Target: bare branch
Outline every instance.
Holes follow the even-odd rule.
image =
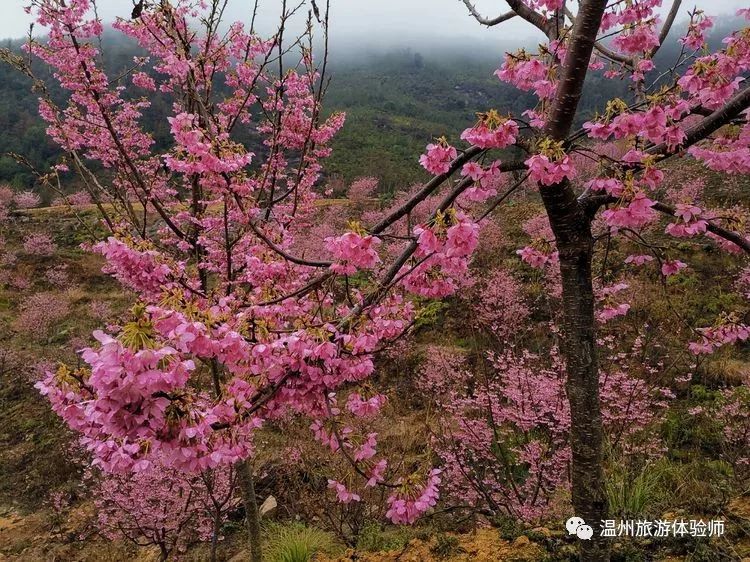
[[[467,162],[476,156],[480,155],[484,150],[477,147],[471,147],[456,158],[451,164],[449,170],[445,173],[434,176],[425,186],[406,203],[394,211],[370,229],[370,232],[376,234],[382,232],[391,225],[410,212],[422,201],[431,194],[461,167]]]
[[[292,255],[288,253],[266,236],[258,226],[251,221],[249,221],[249,225],[253,232],[272,250],[285,259],[298,265],[320,268],[326,268],[331,266],[332,262],[325,261],[307,260]]]
[[[511,10],[494,18],[487,18],[481,15],[473,4],[468,0],[462,0],[462,1],[469,11],[472,16],[481,24],[489,27],[497,25],[518,15],[515,11]]]
[[[391,225],[410,212],[422,201],[430,195],[462,166],[473,158],[482,154],[486,150],[473,146],[461,154],[452,162],[448,171],[442,174],[433,177],[422,189],[403,205],[394,211],[369,230],[373,234],[378,234],[382,232]],[[501,164],[500,168],[502,172],[506,172],[525,169],[525,164],[520,160]]]
[[[594,45],[595,50],[602,56],[614,62],[622,64],[631,67],[635,65],[633,59],[619,54],[605,46],[601,42],[597,41]]]

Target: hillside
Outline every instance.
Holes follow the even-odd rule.
[[[0,485],[0,553],[10,560],[43,560],[53,553],[62,559],[97,560],[103,546],[89,528],[93,510],[67,433],[32,386],[40,370],[59,361],[75,363],[73,350],[89,343],[91,331],[129,308],[131,300],[110,278],[100,273],[101,260],[78,248],[98,229],[94,209],[72,211],[59,207],[25,211],[13,217],[4,250],[19,257],[6,272],[1,296],[2,360],[0,395],[0,471],[5,477]],[[727,534],[721,539],[651,543],[633,539],[615,545],[623,560],[647,551],[658,559],[723,560],[750,554],[747,532],[750,528],[746,482],[728,460],[720,429],[710,417],[693,418],[688,412],[715,407],[722,391],[741,383],[750,369],[746,350],[729,351],[700,366],[690,383],[670,383],[659,373],[652,383],[669,385],[675,393],[662,420],[653,428],[665,451],[663,459],[650,467],[623,473],[611,466],[613,509],[664,516],[707,517],[727,517]],[[418,560],[426,555],[445,560],[507,560],[483,553],[507,552],[508,560],[538,560],[542,551],[553,560],[564,560],[574,548],[553,518],[530,529],[505,520],[495,521],[499,529],[454,537],[452,520],[439,515],[408,531],[363,522],[364,528],[337,532],[335,506],[323,500],[324,490],[309,483],[323,480],[335,466],[310,440],[304,427],[283,424],[264,431],[267,453],[260,454],[258,494],[277,498],[280,506],[270,518],[283,521],[296,516],[331,531],[332,554],[354,547],[360,560]],[[471,328],[466,299],[454,298],[435,308],[420,323],[414,346],[399,351],[400,358],[382,362],[379,377],[394,400],[383,442],[406,455],[418,455],[429,417],[428,398],[419,391],[420,367],[436,349],[456,349],[481,363],[480,350],[490,342]],[[638,301],[638,307],[652,319],[649,330],[668,349],[680,348],[683,335],[674,330],[672,307],[680,308],[682,321],[701,324],[732,298],[711,272],[731,267],[723,256],[694,249],[694,269],[663,288],[655,277],[641,294],[662,294],[658,299]],[[516,260],[513,253],[525,237],[520,225],[539,210],[533,198],[525,195],[492,220],[505,236],[482,247],[474,263],[479,279],[503,264],[522,280],[527,301],[542,299],[544,280]],[[221,549],[225,560],[243,552],[237,512],[227,521]],[[31,234],[53,232],[54,253],[28,253],[23,244]],[[150,560],[150,550],[137,551],[123,543],[106,543],[109,554],[117,560]],[[663,354],[657,345],[648,361],[669,362],[677,374],[691,368],[687,353]],[[710,182],[707,191],[711,200],[720,201],[733,186]],[[303,451],[304,463],[289,465],[285,459],[290,446]],[[530,335],[527,345],[541,345],[546,337],[540,332]],[[627,331],[641,329],[638,315],[627,323]],[[206,550],[190,550],[188,559],[201,560]],[[284,527],[268,527],[269,539]],[[704,287],[701,291],[683,293],[684,287]],[[458,528],[466,532],[473,526],[468,520]],[[327,521],[324,510],[335,510],[334,518]],[[354,560],[333,556],[330,560]]]

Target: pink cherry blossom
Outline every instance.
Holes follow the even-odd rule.
[[[428,475],[426,481],[422,484],[404,484],[401,490],[388,497],[388,510],[385,516],[396,524],[412,524],[423,514],[436,505],[438,496],[438,487],[441,482],[441,471],[433,468]]]
[[[334,271],[342,275],[351,275],[360,269],[369,269],[375,266],[380,260],[376,250],[380,244],[380,240],[372,236],[363,236],[354,232],[348,232],[339,237],[326,238],[326,249],[333,254],[337,262],[330,267]]]
[[[628,264],[633,264],[637,266],[641,266],[653,261],[654,257],[650,255],[629,255],[624,261]]]
[[[357,502],[361,501],[361,497],[358,494],[350,492],[345,485],[335,480],[328,479],[328,488],[336,491],[337,498],[340,503],[347,504],[353,502]]]
[[[429,172],[435,174],[445,174],[450,168],[450,164],[457,156],[457,152],[455,148],[445,143],[440,142],[436,144],[429,144],[427,147],[427,152],[421,156],[419,162]]]
[[[529,169],[532,179],[544,185],[549,186],[559,183],[565,179],[572,179],[576,177],[576,171],[572,160],[569,155],[565,155],[560,161],[552,160],[547,156],[541,154],[537,154],[527,159],[526,164]]]
[[[495,123],[489,124],[485,121],[481,122],[473,128],[467,129],[461,134],[461,139],[466,141],[475,146],[486,149],[495,148],[504,148],[515,143],[519,131],[518,126],[514,121],[509,120],[503,120],[498,124]]]
[[[663,276],[668,277],[673,276],[683,269],[687,268],[687,264],[678,260],[666,260],[662,265],[661,271]]]
[[[653,210],[654,201],[650,200],[643,192],[638,192],[626,206],[622,206],[602,212],[602,216],[608,225],[614,227],[640,228],[650,223],[655,220],[657,214]]]

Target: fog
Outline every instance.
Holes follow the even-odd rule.
[[[336,54],[343,55],[353,50],[378,50],[404,47],[435,48],[450,45],[470,44],[472,48],[496,50],[501,43],[528,43],[543,39],[538,31],[519,18],[515,18],[495,28],[482,27],[472,18],[461,0],[331,0],[331,49]],[[0,38],[19,38],[27,34],[31,18],[23,9],[28,0],[2,0],[3,7],[0,22]],[[261,0],[257,23],[258,30],[270,34],[276,28],[282,0]],[[132,5],[131,0],[97,0],[98,11],[106,22],[118,17],[129,17]],[[731,15],[739,8],[747,4],[747,0],[698,0],[697,5],[711,15]],[[253,0],[229,0],[227,20],[243,19],[249,22]],[[507,6],[497,0],[473,0],[477,8],[484,16],[495,16],[507,10]],[[301,30],[307,10],[303,8],[295,19],[291,30]],[[685,4],[681,19],[685,20],[694,3]],[[318,4],[322,6],[326,0],[318,0]]]

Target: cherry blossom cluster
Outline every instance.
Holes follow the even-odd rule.
[[[524,223],[523,228],[524,232],[531,238],[531,244],[515,251],[521,260],[533,268],[546,271],[557,266],[559,262],[559,255],[556,248],[553,234],[546,216],[542,215],[537,215]]]
[[[646,0],[648,1],[629,4],[614,4],[603,16],[600,28],[601,32],[611,32],[615,27],[619,29],[612,43],[619,52],[630,55],[647,54],[660,45],[656,25],[658,17],[656,11],[662,4],[661,0]]]
[[[599,289],[597,296],[602,302],[597,313],[597,318],[600,322],[604,323],[617,317],[626,315],[630,308],[630,304],[626,302],[616,302],[615,295],[630,288],[627,283],[620,282],[614,285]]]
[[[750,327],[740,322],[731,315],[720,318],[715,326],[699,329],[698,331],[701,335],[701,341],[690,343],[690,350],[695,354],[710,354],[720,347],[746,341],[750,335]]]
[[[547,48],[540,48],[539,54],[533,55],[522,49],[514,53],[507,53],[503,65],[494,73],[500,80],[513,85],[523,91],[533,91],[536,96],[543,100],[552,98],[556,90],[556,82],[554,78],[554,64],[556,57],[552,56]]]
[[[380,260],[376,250],[380,244],[380,240],[372,236],[359,234],[355,232],[348,232],[339,237],[331,237],[326,239],[326,247],[333,255],[336,261],[330,268],[335,272],[342,275],[351,275],[362,269],[369,269],[374,267]]]
[[[494,109],[484,114],[480,114],[479,122],[473,127],[465,130],[461,135],[461,139],[472,145],[485,149],[496,148],[503,148],[515,144],[519,131],[517,123],[513,120],[501,117]]]
[[[549,186],[561,183],[565,179],[571,180],[575,178],[577,174],[573,161],[570,155],[564,153],[561,143],[552,141],[551,139],[543,139],[539,144],[539,153],[533,155],[525,162],[528,167],[531,178],[542,185]]]
[[[502,173],[500,169],[501,162],[497,159],[486,168],[474,161],[464,164],[461,171],[461,175],[471,179],[473,183],[472,187],[465,190],[462,195],[462,199],[469,202],[478,203],[484,202],[498,194],[498,185],[502,180]]]
[[[443,174],[449,171],[451,163],[457,156],[457,151],[454,146],[449,145],[446,139],[442,138],[435,143],[427,144],[426,153],[421,156],[419,160],[420,164],[429,172],[435,174]]]
[[[438,487],[441,482],[441,469],[432,469],[424,482],[403,482],[398,492],[388,498],[389,508],[386,515],[390,520],[397,524],[412,524],[423,514],[436,505],[438,496]]]
[[[689,113],[690,105],[686,100],[667,98],[660,103],[656,103],[649,108],[642,111],[629,111],[622,100],[614,100],[609,103],[608,110],[601,120],[585,122],[584,127],[592,138],[606,140],[612,137],[616,139],[631,138],[641,138],[656,144],[664,142],[668,148],[673,149],[681,145],[685,138],[685,133],[678,123]]]
[[[433,224],[416,227],[413,232],[417,238],[417,248],[415,255],[420,261],[403,280],[403,286],[410,292],[426,297],[444,297],[454,293],[465,277],[468,270],[468,261],[477,246],[479,227],[465,214],[458,212],[446,215],[439,214]]]

